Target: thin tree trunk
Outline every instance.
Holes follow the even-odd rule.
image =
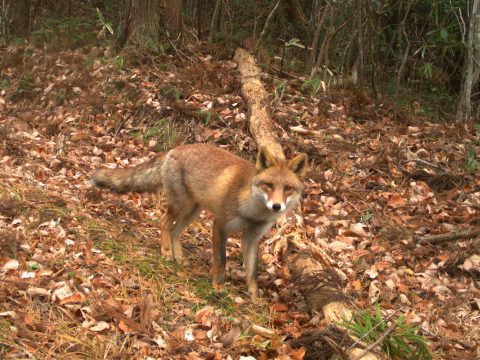
[[[474,69],[472,83],[475,84],[479,80],[480,74],[480,5],[478,0],[474,4],[473,8],[475,12],[472,11],[472,15],[474,18],[473,42],[473,65]]]
[[[202,39],[202,26],[203,4],[203,0],[198,0],[196,1],[197,21],[197,35],[199,40],[201,41]]]
[[[457,114],[456,118],[457,122],[462,122],[468,120],[471,115],[471,94],[476,75],[478,80],[479,66],[479,58],[474,59],[479,51],[480,43],[480,29],[480,21],[476,20],[480,18],[479,0],[474,0],[470,19],[467,43],[467,54],[465,60],[465,70],[463,78],[459,103],[457,109]]]
[[[314,69],[319,69],[322,65],[326,64],[328,55],[328,48],[332,37],[334,33],[334,23],[335,7],[330,5],[329,6],[329,25],[325,35],[321,46],[319,52],[315,65]],[[327,12],[327,9],[324,11]]]
[[[221,0],[216,0],[215,3],[214,12],[213,14],[210,28],[209,41],[212,41],[215,30],[215,25],[217,22],[217,18],[219,17],[221,2]]]
[[[406,31],[405,27],[405,23],[410,11],[411,5],[410,1],[407,0],[407,6],[404,17],[399,25],[399,39],[401,39],[401,35],[402,33],[407,44],[399,67],[396,80],[395,99],[398,99],[400,90],[401,82],[407,61],[411,44]],[[395,111],[395,117],[397,116],[398,106],[398,102],[396,102]]]
[[[364,63],[363,40],[363,20],[362,16],[363,10],[363,0],[357,0],[357,37],[358,55],[357,64],[358,86],[361,89],[363,89],[364,75]]]
[[[255,45],[255,51],[256,51],[266,33],[269,24],[274,14],[278,8],[280,4],[281,0],[278,0],[276,4],[267,18],[266,23],[265,21],[264,27],[260,35],[258,40]],[[284,41],[286,40],[285,38]]]
[[[327,4],[319,16],[320,10],[319,8],[314,18],[318,19],[313,38],[311,45],[311,50],[307,62],[307,67],[311,73],[313,70],[313,66],[315,62],[315,57],[317,53],[318,45],[320,36],[325,18],[331,4]]]

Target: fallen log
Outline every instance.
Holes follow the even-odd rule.
[[[341,320],[351,321],[353,312],[346,301],[346,297],[341,287],[338,274],[332,265],[333,263],[324,251],[313,244],[306,242],[307,238],[301,214],[297,212],[288,216],[282,225],[283,232],[288,239],[287,246],[284,252],[284,261],[288,264],[294,280],[306,301],[311,313],[322,310],[327,325],[334,325]],[[266,146],[273,155],[280,159],[286,159],[276,134],[275,128],[268,109],[268,94],[260,81],[260,71],[251,55],[245,49],[237,48],[235,53],[234,60],[238,65],[241,79],[241,92],[247,103],[249,111],[249,128],[253,138],[258,146]],[[358,347],[346,351],[347,356],[365,360],[377,360],[377,356],[370,352],[366,352]]]

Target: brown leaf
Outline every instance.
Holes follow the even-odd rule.
[[[289,309],[288,305],[284,303],[275,303],[270,307],[271,311],[284,312],[288,311]]]
[[[352,285],[355,290],[360,291],[362,289],[362,285],[360,280],[354,280],[352,283]]]
[[[304,357],[306,352],[306,348],[302,346],[298,349],[293,349],[289,352],[288,353],[289,358],[293,360],[302,360]]]
[[[397,208],[405,205],[406,201],[402,196],[398,195],[393,195],[388,201],[388,205],[393,208]]]
[[[25,322],[30,328],[35,329],[34,318],[35,317],[31,314],[29,313],[25,315],[24,320]]]
[[[123,319],[119,321],[118,327],[123,333],[127,334],[132,332],[132,330],[126,323]]]
[[[212,322],[215,318],[215,311],[213,307],[214,306],[206,306],[196,312],[195,317],[195,321],[202,324],[204,326],[211,327],[212,323]]]
[[[65,304],[76,303],[81,302],[85,300],[85,296],[83,294],[79,293],[75,293],[62,299],[60,302],[61,305]]]

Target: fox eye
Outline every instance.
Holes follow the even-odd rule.
[[[293,188],[291,186],[287,185],[284,187],[284,191],[289,192],[293,190]]]
[[[272,187],[274,187],[272,183],[266,182],[262,184],[266,187],[266,188],[270,190],[274,188]]]

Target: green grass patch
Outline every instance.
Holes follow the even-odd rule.
[[[368,310],[360,312],[354,314],[352,321],[342,321],[339,325],[353,332],[353,335],[361,339],[367,343],[372,343],[382,336],[391,327],[394,322],[395,326],[393,331],[386,336],[381,343],[380,346],[387,356],[394,359],[419,360],[429,360],[432,358],[428,349],[427,341],[423,336],[419,335],[419,327],[414,327],[407,323],[403,315],[390,321],[390,325],[384,318],[378,305],[374,313]]]
[[[476,153],[474,149],[470,149],[467,154],[467,157],[465,167],[466,171],[470,174],[471,174],[475,173],[478,168],[478,162],[476,159]]]
[[[196,311],[202,307],[207,303],[212,305],[224,311],[225,315],[231,315],[236,312],[235,305],[233,300],[228,291],[217,291],[212,287],[212,283],[210,278],[202,277],[197,277],[190,279],[188,283],[191,287],[194,293],[199,297],[205,301],[205,303],[200,302],[200,303],[195,304],[192,310]]]
[[[150,142],[150,140],[154,140],[157,142],[156,149],[157,151],[162,152],[167,150],[177,145],[181,138],[181,133],[178,128],[174,122],[167,118],[163,118],[154,122],[153,122],[151,126],[147,128],[145,132],[136,131],[131,133],[132,136],[146,143]]]

